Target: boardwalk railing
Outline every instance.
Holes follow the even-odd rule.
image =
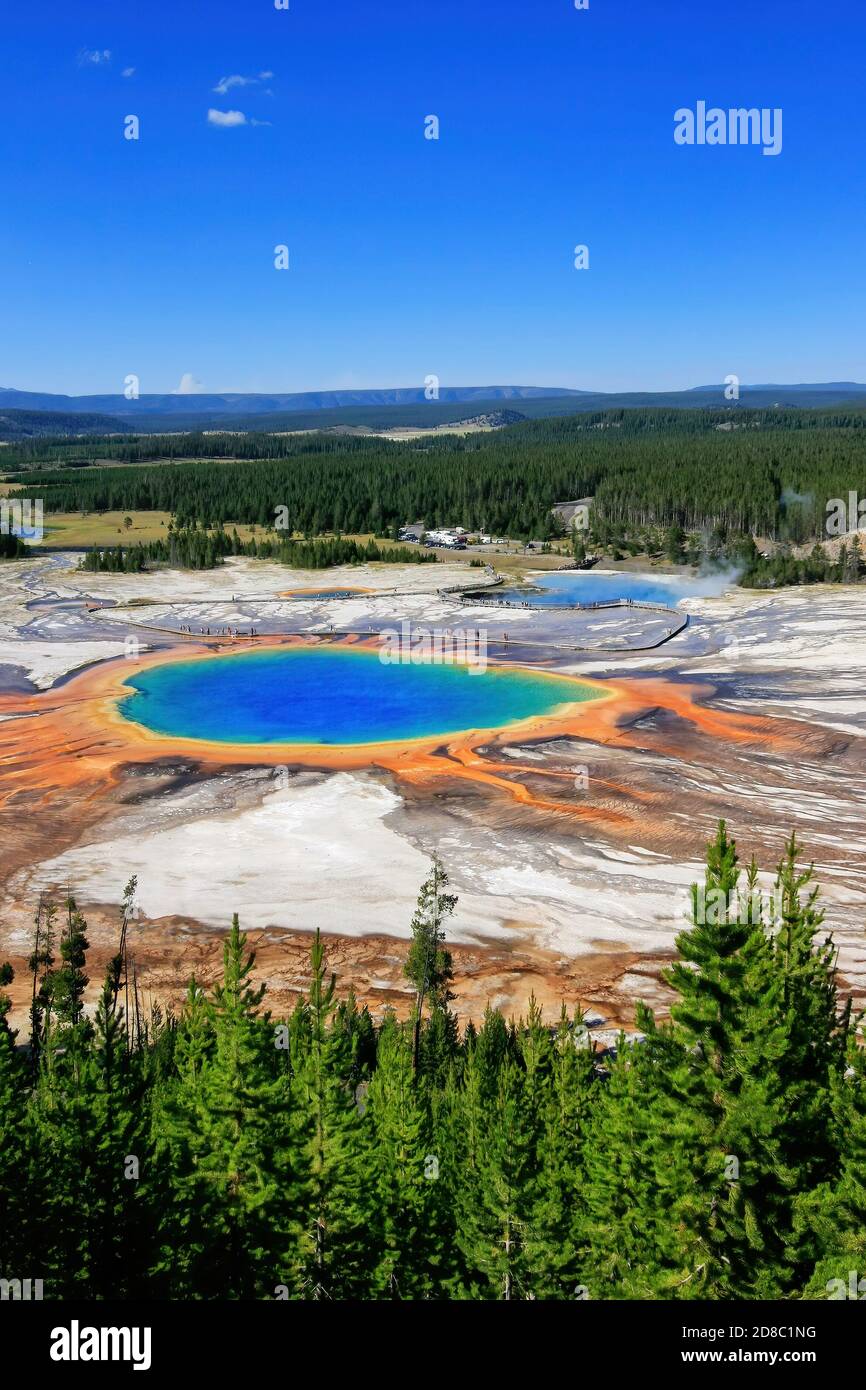
[[[437,597],[451,599],[464,606],[479,606],[497,610],[534,610],[540,614],[571,613],[634,608],[663,615],[672,621],[670,626],[654,641],[635,646],[627,645],[604,646],[541,640],[504,633],[500,639],[488,630],[487,641],[508,650],[524,647],[566,651],[581,651],[612,655],[653,650],[671,640],[688,626],[689,615],[656,603],[625,598],[584,603],[547,605],[511,600],[482,597],[483,591],[500,586],[506,581],[497,573],[488,584],[468,589],[459,584],[436,589]],[[305,632],[264,632],[256,627],[220,629],[202,625],[197,632],[192,630],[192,618],[187,631],[154,623],[136,623],[135,627],[193,641],[255,641],[277,636],[304,636],[322,638],[338,638],[346,636],[374,637],[379,630],[371,625],[364,627],[338,627],[334,625]],[[202,599],[189,597],[182,601],[152,600],[153,604],[172,609],[196,604],[220,605],[232,602],[278,603],[290,604],[292,600],[288,596],[259,597],[252,595],[232,595],[230,600],[225,597]],[[399,590],[384,590],[374,594],[335,594],[328,602],[352,598],[393,598],[401,595]],[[419,591],[406,591],[416,598]],[[246,623],[258,621],[247,618]]]

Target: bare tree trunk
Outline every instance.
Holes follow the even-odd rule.
[[[138,989],[137,984],[137,969],[133,965],[133,992],[134,1006],[135,1028],[135,1046],[139,1051],[141,1048],[141,1030]]]
[[[413,1074],[417,1075],[419,1062],[421,1025],[421,1019],[423,1004],[423,994],[419,991],[416,995],[416,1003],[415,1016],[413,1030],[413,1040],[412,1063]]]
[[[35,1074],[38,1057],[40,1040],[36,1037],[36,1012],[37,982],[39,967],[40,930],[43,907],[43,896],[40,894],[35,921],[35,934],[33,954],[32,983],[32,995],[30,1019],[31,1023],[30,1054],[30,1063]]]

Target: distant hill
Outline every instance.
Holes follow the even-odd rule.
[[[143,395],[133,402],[120,395],[69,397],[0,387],[0,440],[52,434],[135,432],[145,433],[210,430],[279,432],[357,426],[377,431],[403,427],[416,429],[469,421],[507,409],[502,403],[519,404],[519,414],[531,419],[619,409],[725,409],[826,408],[837,405],[866,406],[866,384],[851,382],[741,385],[739,400],[727,401],[723,384],[666,392],[603,393],[557,388],[513,386],[441,387],[437,400],[427,401],[423,387],[371,390],[260,394],[252,393]]]
[[[15,440],[51,436],[74,436],[89,434],[122,433],[130,428],[129,423],[107,414],[14,409],[5,411],[0,405],[0,439]]]
[[[347,407],[372,407],[426,404],[425,386],[374,390],[338,390],[295,393],[143,394],[133,401],[119,395],[64,396],[0,387],[0,409],[50,410],[72,412],[98,412],[130,418],[158,414],[163,416],[246,415],[314,411]],[[438,391],[438,403],[469,403],[534,399],[548,397],[575,397],[585,393],[562,388],[508,386],[442,387]]]
[[[854,382],[832,382],[830,383],[802,383],[785,385],[775,384],[763,384],[741,385],[740,391],[749,393],[760,392],[797,392],[830,394],[843,396],[847,399],[855,395],[866,395],[866,385]],[[692,391],[709,392],[717,392],[723,389],[721,386],[706,386],[691,388]]]

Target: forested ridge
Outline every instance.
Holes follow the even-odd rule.
[[[156,564],[195,570],[210,569],[221,565],[227,556],[241,556],[272,560],[299,569],[325,569],[345,565],[358,565],[372,562],[403,565],[436,563],[436,554],[415,547],[378,545],[371,539],[364,544],[341,536],[308,540],[283,536],[273,533],[243,541],[235,529],[230,533],[220,527],[208,531],[192,525],[186,529],[169,528],[166,538],[151,542],[91,549],[83,556],[80,567],[89,572],[143,573]]]
[[[5,409],[0,395],[0,438],[21,443],[35,438],[78,437],[82,436],[96,437],[100,434],[112,433],[128,426],[109,415],[96,412],[77,412],[12,409]]]
[[[310,1299],[822,1299],[863,1265],[866,1241],[866,1068],[851,1014],[837,993],[834,947],[825,936],[817,890],[792,840],[779,867],[772,912],[722,824],[708,849],[705,882],[692,890],[692,923],[678,938],[679,957],[666,974],[674,995],[669,1024],[638,1008],[642,1038],[601,1056],[592,1051],[580,1016],[545,1019],[533,1000],[517,1022],[489,1008],[481,1026],[459,1030],[452,1010],[446,929],[455,901],[438,860],[419,897],[405,966],[416,1004],[406,1024],[387,1013],[379,1023],[351,995],[339,1002],[318,934],[312,941],[309,989],[285,1022],[271,1017],[237,918],[225,940],[223,977],[208,992],[192,980],[179,1018],[154,1006],[146,1018],[126,944],[136,882],[124,894],[118,946],[93,1017],[86,1016],[87,925],[71,898],[61,912],[42,902],[33,936],[30,1046],[17,1045],[0,1004],[0,1213],[2,1278],[42,1277],[45,1298]]]
[[[272,523],[277,507],[287,507],[292,529],[311,537],[327,532],[395,534],[398,526],[421,519],[429,527],[457,524],[513,537],[550,537],[557,529],[550,509],[558,502],[592,495],[598,519],[627,527],[679,525],[689,531],[720,527],[727,533],[808,539],[824,535],[826,500],[866,494],[866,411],[842,408],[824,411],[722,411],[624,410],[523,422],[488,435],[428,437],[400,444],[369,437],[257,435],[155,436],[9,448],[3,463],[23,469],[16,477],[23,497],[39,489],[48,511],[165,510],[180,524]],[[202,454],[202,462],[145,463],[146,459],[187,459]],[[97,460],[122,460],[122,466],[90,466]],[[38,460],[67,466],[33,468]]]

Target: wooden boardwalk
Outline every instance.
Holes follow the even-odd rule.
[[[498,636],[486,628],[477,628],[478,633],[485,633],[487,646],[501,647],[505,651],[528,647],[543,650],[588,652],[613,655],[655,650],[673,639],[688,626],[689,615],[657,605],[618,601],[603,604],[556,606],[556,611],[586,611],[590,609],[642,608],[662,614],[672,620],[670,628],[654,641],[633,646],[606,646],[556,641],[542,641],[504,633]],[[229,631],[211,631],[206,627],[195,633],[153,623],[134,623],[136,628],[195,643],[210,642],[222,644],[251,644],[276,637],[300,637],[337,640],[346,636],[374,638],[391,625],[385,624],[384,628],[343,626],[330,626],[298,632],[264,631],[259,628],[242,630],[233,628]],[[445,634],[468,630],[453,625],[438,630]],[[431,625],[422,622],[413,625],[420,629],[432,630]],[[539,606],[527,605],[534,609]]]

